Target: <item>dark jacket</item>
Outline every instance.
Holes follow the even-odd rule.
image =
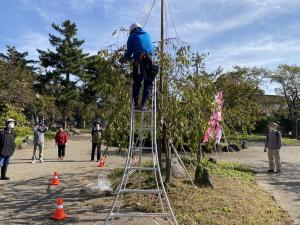
[[[95,128],[93,128],[91,133],[92,137],[92,143],[99,144],[101,144],[102,138],[101,140],[102,136],[102,129],[98,130]]]
[[[10,133],[9,133],[7,128],[0,130],[0,155],[4,157],[12,156],[14,153],[16,146],[15,142],[16,134],[12,129]]]
[[[141,53],[148,53],[152,55],[154,54],[154,49],[151,36],[141,28],[137,28],[139,29],[134,30],[130,35],[127,42],[127,50],[124,56],[127,60],[132,58],[136,61],[139,57]]]

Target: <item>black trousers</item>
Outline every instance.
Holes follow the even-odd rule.
[[[65,147],[67,146],[63,145],[58,145],[58,157],[60,158],[65,156]]]
[[[94,161],[94,157],[96,149],[97,149],[97,161],[99,161],[101,156],[101,144],[97,143],[92,143],[92,147],[91,160]]]
[[[147,100],[152,93],[153,86],[153,82],[155,78],[152,73],[152,61],[151,59],[147,57],[143,57],[142,60],[138,60],[134,62],[133,67],[133,87],[132,85],[133,91],[132,89],[134,103],[137,104],[138,102],[139,94],[142,83],[144,80],[144,88],[143,92],[142,103],[140,104],[145,105],[147,101]]]

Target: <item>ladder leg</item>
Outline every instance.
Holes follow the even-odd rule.
[[[129,140],[129,147],[127,155],[126,163],[125,164],[125,168],[121,182],[117,192],[116,196],[114,200],[113,205],[107,218],[105,222],[105,225],[108,225],[111,218],[110,217],[110,216],[113,212],[118,199],[119,198],[120,190],[122,187],[125,180],[126,174],[126,168],[128,167],[130,159],[130,150],[133,142],[132,137],[132,135],[130,135]],[[130,119],[130,131],[134,130],[133,129],[133,119],[134,113],[133,115],[133,110],[131,110]],[[131,108],[133,108],[133,102],[131,102]]]
[[[156,142],[157,138],[156,133],[157,128],[156,119],[156,94],[155,95],[155,103],[154,101],[155,107],[154,106],[155,111],[154,116],[154,121],[155,133],[154,131],[155,137],[154,135],[155,145],[156,161],[158,165],[157,165],[159,172],[158,174],[159,178],[165,197],[167,204],[168,207],[172,215],[172,218],[175,224],[178,225],[178,224],[175,217],[174,213],[171,206],[167,195],[166,192],[162,178],[162,176],[160,170],[160,166],[158,162],[159,162],[157,152],[157,146]],[[156,93],[156,80],[154,81],[155,83],[154,88]]]

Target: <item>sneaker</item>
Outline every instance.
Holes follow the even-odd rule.
[[[32,160],[32,164],[35,164],[37,162],[34,160]]]
[[[274,170],[270,169],[266,172],[269,173],[274,173]]]
[[[40,159],[40,163],[43,163],[45,161],[42,159]]]
[[[281,170],[278,170],[274,173],[281,173]]]

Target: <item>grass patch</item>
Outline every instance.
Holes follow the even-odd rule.
[[[214,189],[208,188],[200,188],[194,189],[188,182],[180,180],[173,179],[171,184],[166,186],[178,223],[185,225],[196,225],[200,224],[213,225],[264,225],[268,224],[277,225],[292,225],[293,222],[285,211],[280,208],[271,196],[256,184],[255,179],[255,172],[247,166],[240,164],[234,164],[222,162],[215,164],[207,162],[207,166],[210,170],[212,175],[212,179],[214,183]],[[135,206],[138,210],[146,212],[157,212],[158,209],[155,203],[156,200],[154,196],[140,196],[140,206]],[[113,184],[117,185],[123,173],[123,169],[114,169],[110,176]],[[154,185],[153,176],[148,173],[142,177],[143,187],[150,188]],[[133,206],[136,201],[136,196],[132,195],[128,195],[125,199],[126,205]],[[134,188],[135,180],[137,176],[133,174],[133,178],[129,182],[130,188]],[[190,170],[192,175],[193,171]]]
[[[216,175],[221,175],[221,176],[237,180],[237,181],[248,182],[253,183],[255,180],[255,171],[250,168],[249,166],[237,163],[219,162],[216,164],[209,163],[208,166],[209,170],[210,169],[211,174]]]

